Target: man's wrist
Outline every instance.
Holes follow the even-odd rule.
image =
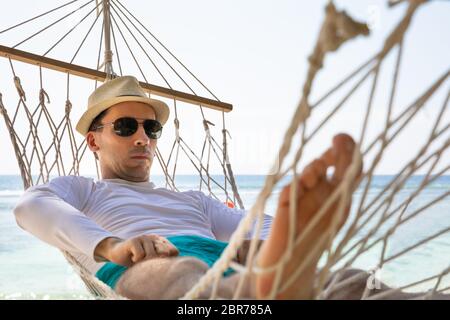
[[[110,253],[112,247],[118,243],[124,241],[120,238],[116,237],[108,237],[99,242],[94,251],[94,259],[97,261],[110,261],[110,257],[109,253]]]

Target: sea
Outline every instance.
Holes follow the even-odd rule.
[[[434,239],[387,262],[380,269],[378,264],[382,250],[382,242],[354,261],[352,266],[370,271],[379,280],[393,287],[403,286],[439,273],[450,267],[450,197],[446,197],[441,201],[428,206],[435,199],[443,195],[450,190],[450,176],[441,176],[412,198],[406,205],[401,206],[423,181],[423,176],[410,177],[397,196],[392,199],[390,209],[386,211],[383,207],[374,214],[374,218],[353,237],[352,241],[357,242],[368,235],[372,226],[383,216],[383,212],[387,213],[398,206],[403,217],[413,216],[390,237],[385,250],[385,258],[401,252],[424,239],[442,230],[446,231]],[[83,283],[63,257],[60,251],[41,241],[20,228],[16,223],[13,213],[13,209],[23,192],[23,185],[21,177],[17,175],[0,175],[0,299],[92,299]],[[236,180],[245,208],[251,207],[267,177],[260,175],[237,175]],[[395,176],[375,176],[370,184],[365,203],[375,198]],[[199,190],[199,177],[186,175],[177,178],[177,187],[182,190]],[[265,213],[274,215],[280,189],[291,180],[287,176],[276,188],[266,204]],[[407,289],[407,291],[425,291],[433,288],[437,282],[430,281]],[[368,243],[379,238],[395,219],[390,222],[386,221],[379,232],[370,235]],[[365,185],[361,185],[353,195],[354,209],[358,206]],[[151,179],[158,187],[166,187],[164,176],[156,176]],[[438,289],[450,287],[450,276],[446,276],[441,279]],[[427,208],[419,215],[413,215],[423,207]],[[211,188],[217,192],[217,187],[212,183]],[[204,183],[201,190],[208,193]]]

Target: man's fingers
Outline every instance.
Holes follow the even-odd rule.
[[[142,245],[145,251],[145,258],[153,258],[157,256],[157,253],[155,249],[154,244],[152,240],[147,238],[143,238],[142,241]]]
[[[171,242],[164,238],[159,238],[158,241],[156,241],[155,245],[157,249],[158,252],[166,254],[169,256],[178,256],[179,252],[178,250]]]
[[[154,246],[157,254],[159,256],[166,256],[164,257],[176,256],[179,254],[178,249],[171,243],[166,238],[154,235],[150,235],[151,238],[152,236]]]
[[[149,259],[157,257],[166,257],[177,256],[179,253],[177,248],[165,238],[157,235],[142,235],[127,241],[126,250],[131,256],[131,261],[133,264],[141,261],[145,259]]]
[[[169,256],[177,256],[179,255],[179,251],[172,243],[167,240],[169,248]]]
[[[131,260],[135,263],[141,260],[145,257],[145,251],[140,241],[136,240],[131,242],[130,249],[132,256]]]

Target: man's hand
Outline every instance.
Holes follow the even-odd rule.
[[[179,252],[176,247],[165,238],[157,235],[149,234],[151,235],[144,235],[125,240],[118,238],[111,237],[105,239],[98,244],[95,250],[94,255],[123,266],[130,266],[141,261],[157,257],[168,257],[177,256]]]
[[[243,265],[246,263],[247,258],[250,248],[251,240],[244,240],[241,246],[238,250],[237,255],[235,259],[237,262]],[[258,240],[256,253],[260,247],[264,241],[265,240]]]

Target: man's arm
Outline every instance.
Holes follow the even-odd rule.
[[[14,209],[15,218],[19,226],[45,242],[60,249],[73,252],[79,252],[92,257],[95,248],[99,242],[108,237],[112,237],[113,235],[99,226],[80,211],[65,201],[48,186],[44,185],[25,192]]]
[[[145,235],[127,239],[123,239],[116,237],[99,226],[80,211],[65,201],[55,191],[44,185],[25,192],[14,209],[16,220],[19,226],[45,242],[60,249],[72,252],[80,252],[91,257],[96,261],[110,261],[121,265],[128,266],[143,260],[154,257],[166,257],[178,255],[178,250],[165,238],[155,235]]]
[[[218,240],[227,242],[235,231],[241,221],[246,216],[246,211],[241,209],[230,208],[218,201],[199,192],[201,196],[203,208],[210,221],[212,231]],[[264,213],[259,239],[265,240],[268,237],[273,218]],[[257,225],[257,221],[254,221],[253,226],[244,239],[252,239]]]
[[[71,252],[80,252],[88,256],[93,257],[95,261],[111,261],[121,265],[128,266],[145,259],[157,256],[173,256],[178,255],[178,250],[165,238],[155,235],[145,235],[127,239],[120,239],[98,225],[78,209],[84,206],[91,192],[92,182],[88,179],[82,179],[69,176],[52,179],[49,183],[28,189],[20,199],[14,210],[15,217],[18,225],[35,236],[53,246]],[[72,186],[75,180],[77,184]]]
[[[218,240],[225,241],[229,241],[229,239],[234,232],[241,221],[245,216],[246,212],[243,210],[230,208],[216,200],[206,196],[202,193],[200,193],[203,207],[210,220],[212,231]],[[254,231],[252,229],[246,236],[246,238],[238,250],[235,260],[242,264],[246,263],[248,255],[250,249],[251,239],[254,235]],[[261,231],[257,245],[257,250],[268,236],[272,222],[272,217],[268,215],[264,215]],[[254,223],[254,229],[255,229],[257,223]]]

